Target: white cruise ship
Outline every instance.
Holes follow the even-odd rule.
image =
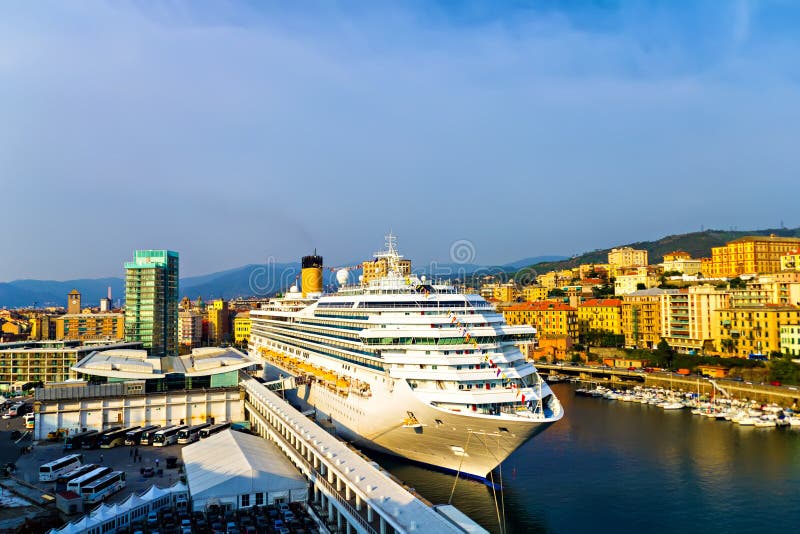
[[[374,256],[386,265],[385,275],[356,286],[346,286],[347,271],[337,272],[340,288],[335,294],[300,294],[295,286],[282,298],[251,312],[250,354],[261,355],[265,362],[297,377],[297,397],[317,409],[317,419],[330,421],[341,436],[354,444],[482,479],[516,449],[563,416],[562,405],[517,346],[535,339],[535,329],[529,326],[511,326],[479,295],[460,293],[449,283],[431,283],[410,273],[410,264],[397,253],[392,235],[387,237],[387,249]],[[321,280],[321,258],[316,257]]]

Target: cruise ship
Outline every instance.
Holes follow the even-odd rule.
[[[394,236],[389,235],[385,249],[363,265],[365,274],[359,284],[348,285],[348,270],[337,271],[338,292],[322,294],[322,258],[316,255],[303,258],[302,291],[294,285],[285,295],[251,312],[250,354],[261,356],[265,363],[296,378],[295,401],[314,407],[318,420],[334,425],[337,435],[357,445],[483,480],[510,454],[564,415],[559,401],[518,347],[535,341],[536,330],[530,326],[510,326],[482,296],[460,292],[449,282],[432,282],[411,273],[410,263],[397,252]]]

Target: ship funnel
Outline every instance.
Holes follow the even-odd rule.
[[[316,249],[314,255],[304,256],[301,261],[302,268],[301,275],[301,288],[303,297],[314,294],[321,295],[323,288],[323,257],[316,255]]]

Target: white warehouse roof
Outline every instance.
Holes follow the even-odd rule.
[[[284,493],[286,497],[299,495],[307,490],[308,483],[283,453],[272,443],[259,437],[231,430],[226,430],[183,448],[182,455],[190,494],[195,502],[219,497],[266,492],[272,494]]]

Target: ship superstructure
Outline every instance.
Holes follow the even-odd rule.
[[[355,444],[443,468],[483,478],[518,447],[562,417],[563,410],[557,398],[519,349],[519,344],[534,343],[536,331],[532,326],[509,326],[491,304],[478,295],[460,293],[449,282],[431,282],[410,273],[410,264],[397,252],[393,236],[388,236],[386,249],[375,254],[375,261],[384,263],[379,276],[355,285],[347,285],[348,272],[338,272],[339,291],[309,300],[295,286],[282,298],[251,312],[250,353],[262,355],[266,362],[298,377],[297,399],[309,404],[336,426],[338,433]]]

